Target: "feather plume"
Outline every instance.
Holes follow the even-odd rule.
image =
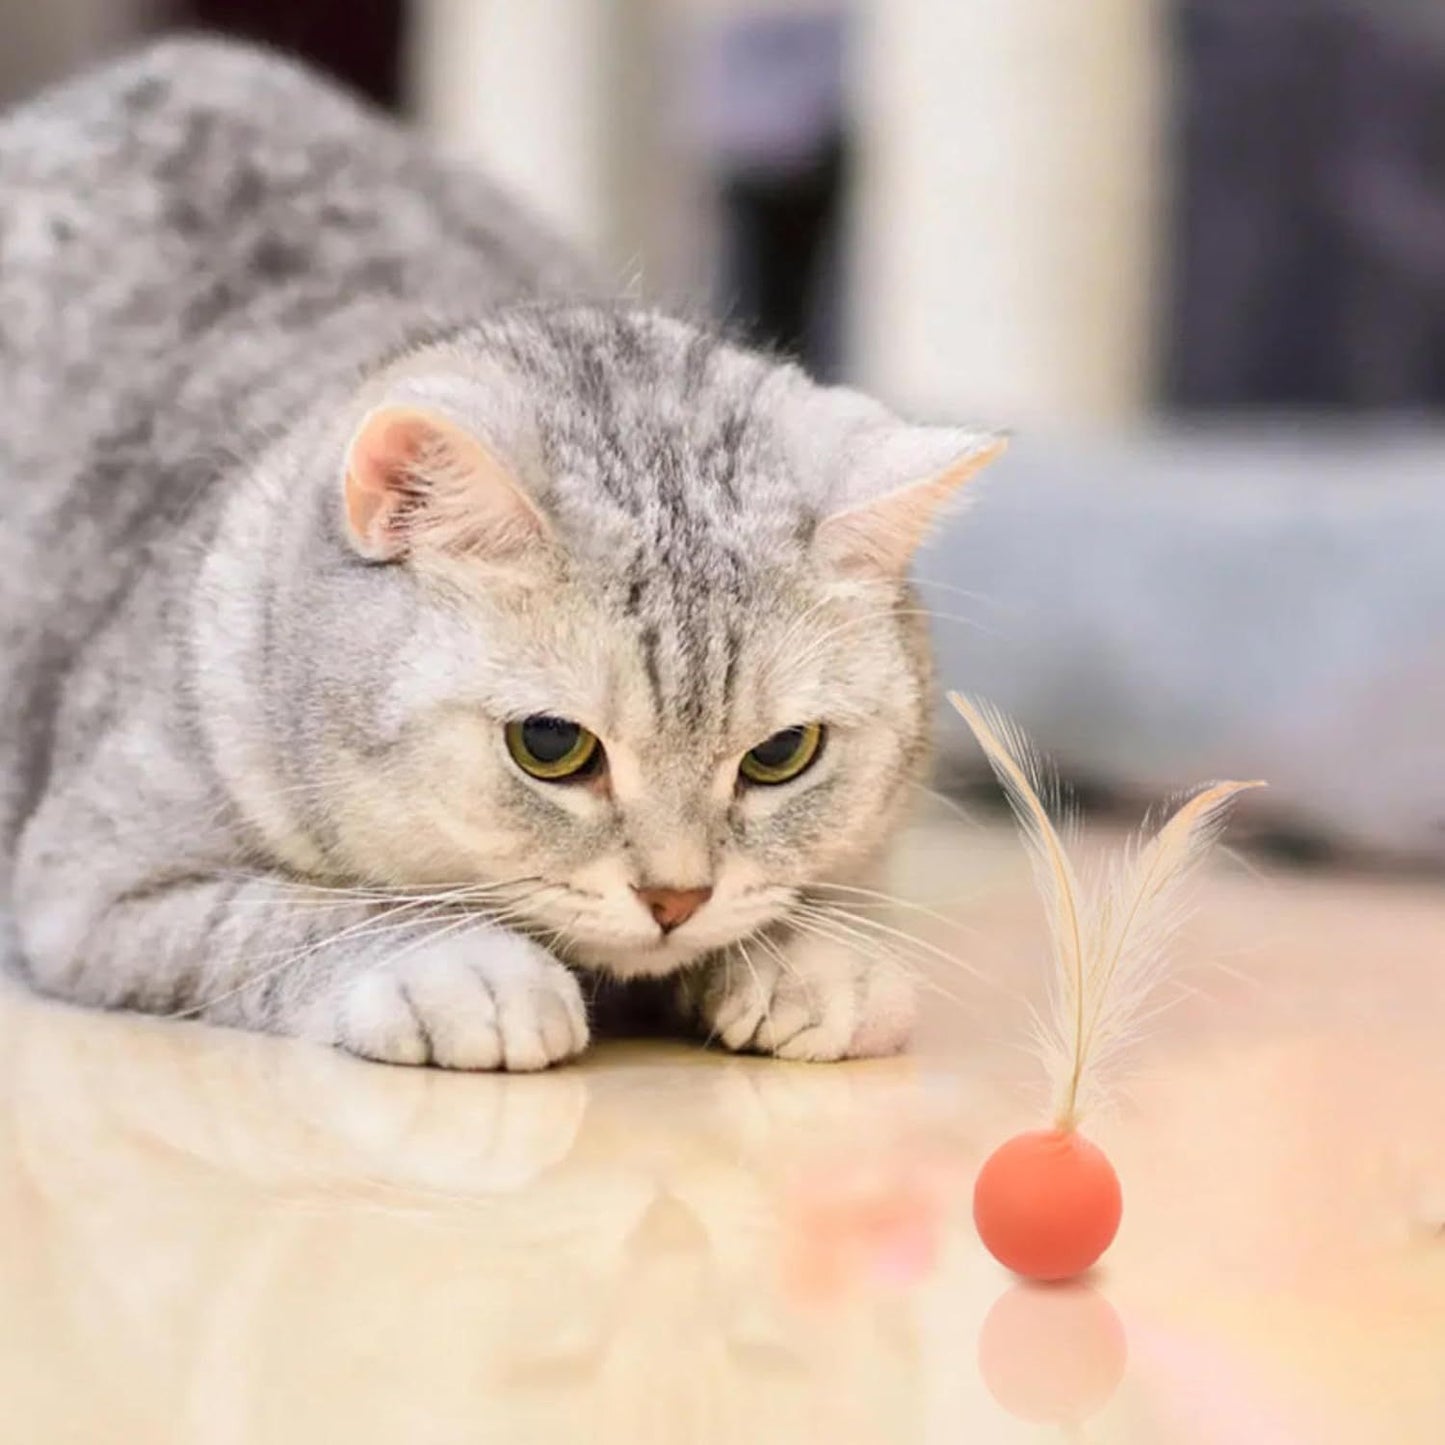
[[[1082,883],[1048,804],[1058,796],[1053,776],[1014,725],[995,709],[952,692],[948,699],[972,730],[1021,825],[1046,914],[1054,963],[1047,1014],[1037,1020],[1037,1030],[1054,1089],[1054,1124],[1072,1130],[1098,1093],[1099,1081],[1144,1021],[1146,1006],[1166,968],[1168,944],[1185,916],[1186,884],[1221,833],[1235,797],[1262,782],[1220,782],[1205,786],[1188,798],[1153,836],[1128,848],[1096,876]]]

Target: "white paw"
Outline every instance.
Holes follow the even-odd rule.
[[[367,967],[344,983],[335,1001],[331,1037],[340,1048],[375,1061],[469,1070],[536,1071],[580,1053],[589,1041],[586,1014],[578,983],[571,973],[540,946],[518,935],[495,931],[463,938],[443,938],[405,950],[392,961]]]
[[[869,957],[844,945],[809,937],[780,942],[781,957],[755,944],[744,944],[708,966],[706,973],[686,983],[686,1001],[709,1035],[734,1051],[767,1053],[787,1060],[820,1061],[881,1056],[898,1052],[907,1042],[916,1016],[915,990],[910,980],[889,960]]]

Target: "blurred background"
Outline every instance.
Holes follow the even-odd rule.
[[[1252,820],[1258,836],[1296,855],[1439,870],[1445,863],[1445,326],[1445,10],[1407,0],[461,0],[0,0],[0,102],[6,103],[149,32],[197,27],[260,38],[319,65],[503,178],[638,297],[713,311],[756,340],[795,353],[820,375],[861,385],[920,419],[974,421],[1015,431],[1013,450],[920,564],[920,594],[934,615],[944,679],[1003,704],[1094,798],[1134,803],[1211,776],[1265,776],[1274,785]],[[966,788],[977,763],[960,728],[942,723],[944,782]]]

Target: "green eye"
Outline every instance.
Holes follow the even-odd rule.
[[[601,761],[602,753],[599,741],[593,733],[571,721],[543,715],[535,715],[520,722],[508,723],[505,728],[505,739],[510,755],[520,768],[534,778],[547,781],[564,781],[590,774]]]
[[[783,784],[797,778],[813,764],[820,754],[824,738],[823,726],[815,723],[790,728],[777,732],[743,756],[739,770],[743,779],[754,784],[768,786]]]

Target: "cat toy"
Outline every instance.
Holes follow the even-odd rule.
[[[1099,1077],[1114,1060],[1140,1022],[1144,1004],[1165,972],[1168,943],[1181,918],[1184,885],[1222,832],[1234,798],[1262,782],[1219,782],[1199,788],[1149,839],[1136,842],[1083,882],[1054,822],[1058,785],[1018,730],[996,710],[952,692],[948,699],[972,730],[1020,823],[1047,918],[1053,963],[1047,1009],[1035,1019],[1035,1031],[1054,1091],[1051,1127],[1022,1133],[1004,1143],[986,1160],[975,1182],[973,1209],[980,1240],[998,1261],[1022,1277],[1046,1281],[1068,1280],[1090,1268],[1112,1244],[1122,1217],[1122,1193],[1117,1175],[1104,1153],[1077,1130],[1099,1090]]]

